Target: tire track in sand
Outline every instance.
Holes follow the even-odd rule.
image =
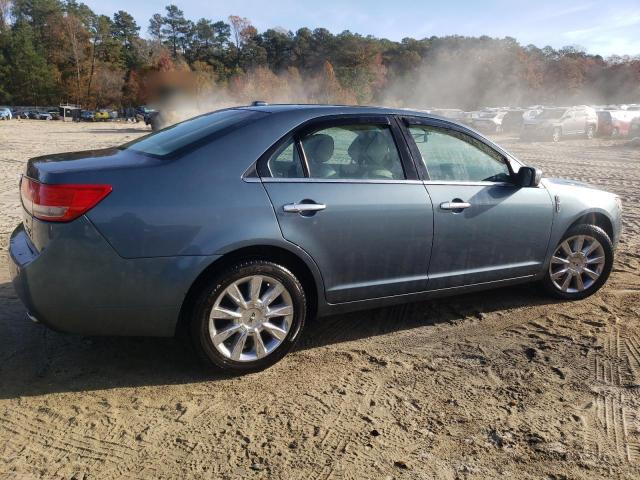
[[[596,452],[598,458],[610,457],[626,464],[640,464],[640,425],[638,415],[638,395],[633,387],[637,386],[640,372],[640,341],[636,336],[627,334],[625,330],[615,326],[609,326],[606,335],[601,341],[598,349],[592,355],[592,371],[597,389],[594,395],[592,413],[585,428],[585,440],[588,446]]]

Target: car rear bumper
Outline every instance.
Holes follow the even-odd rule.
[[[65,224],[52,224],[33,220],[33,230],[47,229],[50,238],[45,247],[38,251],[21,223],[11,235],[9,249],[9,270],[15,290],[31,316],[47,326],[60,331],[89,335],[168,336],[174,334],[184,298],[194,280],[218,256],[192,256],[125,259],[118,255],[86,217],[81,217],[75,221]]]

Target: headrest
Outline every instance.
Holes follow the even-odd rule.
[[[389,150],[388,143],[382,131],[374,130],[368,130],[360,133],[357,138],[353,141],[348,150],[348,154],[358,163],[365,163],[369,165],[382,165],[386,163]]]
[[[302,143],[308,159],[313,162],[318,163],[323,163],[329,160],[332,156],[334,152],[334,140],[330,135],[324,134],[314,134],[301,141]]]

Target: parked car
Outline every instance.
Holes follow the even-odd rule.
[[[94,120],[97,121],[106,121],[110,120],[109,110],[105,109],[101,109],[94,113]]]
[[[527,108],[523,114],[523,119],[524,121],[536,119],[535,118],[542,112],[544,108],[542,105],[535,105],[527,107]]]
[[[631,124],[634,119],[640,116],[640,111],[628,109],[626,110],[602,110],[597,112],[598,120],[597,133],[601,136],[610,136],[615,138],[620,137],[626,137],[630,135]]]
[[[162,129],[163,118],[160,111],[153,111],[145,115],[144,119],[145,125],[151,125],[152,131],[156,131]]]
[[[7,107],[0,107],[0,120],[11,120],[13,116],[11,110]]]
[[[156,112],[156,109],[153,108],[148,106],[138,106],[135,110],[135,114],[137,122],[138,121],[144,121],[148,126],[149,122],[147,120],[148,117]]]
[[[190,331],[197,352],[210,364],[234,373],[260,370],[278,361],[294,346],[309,318],[526,282],[540,282],[552,297],[569,300],[583,299],[597,291],[609,277],[621,226],[620,198],[578,182],[546,178],[479,134],[459,124],[416,111],[367,107],[270,105],[222,110],[199,116],[115,148],[37,157],[29,160],[20,186],[24,221],[11,235],[9,248],[11,279],[31,318],[63,331],[94,335],[139,335],[170,336],[183,328]]]
[[[547,139],[556,142],[567,136],[583,135],[589,139],[593,138],[596,131],[598,118],[596,112],[593,108],[586,106],[574,106],[576,107],[556,108],[546,108],[533,119],[525,120],[521,134],[522,140],[537,139]]]
[[[597,121],[596,134],[601,137],[608,137],[612,136],[613,128],[613,121],[612,116],[610,110],[597,110]]]
[[[640,117],[635,117],[630,123],[628,137],[633,138],[640,137]]]
[[[520,132],[522,128],[524,122],[524,118],[525,110],[519,109],[512,109],[507,111],[502,120],[502,131],[506,133]]]
[[[501,133],[503,130],[502,123],[507,111],[486,111],[479,114],[476,118],[472,120],[472,126],[479,131],[489,133]]]
[[[94,112],[86,110],[82,110],[80,114],[80,120],[83,121],[87,121],[91,122],[95,121],[95,116]]]
[[[612,121],[612,128],[611,137],[627,137],[630,133],[631,122],[636,118],[640,116],[640,111],[629,108],[627,110],[611,111]]]
[[[53,116],[48,112],[40,111],[39,112],[35,112],[33,118],[37,120],[53,120]]]
[[[50,115],[52,120],[59,120],[60,118],[60,114],[58,110],[47,110],[49,111],[45,113],[47,113]]]

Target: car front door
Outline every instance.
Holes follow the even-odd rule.
[[[433,212],[430,199],[416,171],[398,125],[386,117],[346,117],[339,118],[319,120],[283,139],[258,162],[258,172],[272,202],[284,238],[302,248],[315,260],[322,274],[327,302],[338,303],[424,291],[428,283],[428,270],[433,230]]]
[[[419,166],[434,207],[434,240],[429,272],[429,289],[450,288],[529,276],[539,272],[545,259],[553,217],[553,204],[548,192],[543,186],[522,188],[515,185],[513,167],[506,155],[465,129],[435,121],[416,119],[405,119],[405,134]]]

